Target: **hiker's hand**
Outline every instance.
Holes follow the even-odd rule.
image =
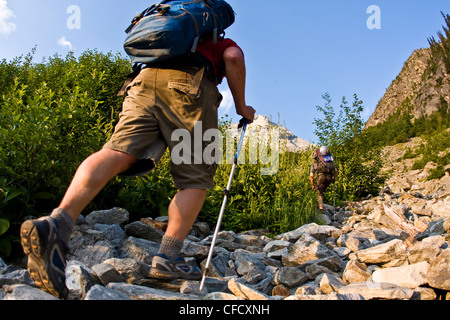
[[[249,120],[249,124],[253,122],[254,120],[255,114],[256,112],[254,108],[250,106],[246,106],[236,112],[241,116],[244,118]]]

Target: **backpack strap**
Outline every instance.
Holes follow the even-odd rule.
[[[163,0],[158,4],[154,4],[151,6],[145,9],[145,10],[134,17],[130,25],[125,31],[126,34],[130,33],[134,26],[144,17],[149,15],[158,10],[161,13],[165,12],[170,9],[170,5],[165,4],[171,0]]]
[[[194,39],[194,41],[191,50],[192,53],[195,53],[197,48],[198,43],[200,38],[199,31],[199,26],[197,21],[192,13],[187,10],[183,8],[184,9],[180,9],[190,15],[194,23],[195,28],[196,32],[196,36]]]

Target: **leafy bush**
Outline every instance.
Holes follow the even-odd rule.
[[[52,207],[65,190],[69,183],[74,172],[82,160],[91,153],[99,149],[111,133],[121,105],[121,100],[115,96],[129,67],[128,62],[119,56],[99,54],[94,51],[85,51],[77,61],[70,53],[63,59],[57,56],[41,63],[33,64],[31,54],[24,59],[18,58],[9,63],[4,60],[0,63],[0,75],[5,75],[1,81],[0,113],[0,177],[5,177],[14,187],[22,186],[32,195],[39,195]]]
[[[319,139],[319,144],[328,146],[333,155],[336,165],[340,171],[334,186],[329,188],[324,199],[330,203],[332,197],[335,196],[338,203],[342,201],[353,201],[365,196],[378,193],[380,185],[383,183],[384,179],[380,174],[380,170],[382,166],[379,148],[374,147],[367,136],[363,132],[364,124],[360,115],[364,109],[363,102],[354,94],[354,102],[350,106],[344,96],[339,107],[339,113],[337,116],[330,95],[327,93],[322,96],[325,101],[325,105],[315,107],[324,114],[322,119],[313,119],[316,126],[315,134]]]
[[[0,181],[7,181],[8,190],[20,190],[21,194],[14,202],[14,206],[9,205],[0,212],[0,218],[9,221],[13,232],[17,237],[20,219],[26,215],[41,215],[58,205],[76,169],[85,157],[101,148],[112,131],[121,108],[122,98],[116,96],[129,69],[129,62],[119,55],[104,54],[93,51],[86,51],[77,59],[70,53],[64,59],[56,55],[39,63],[33,63],[33,51],[25,57],[21,56],[9,62],[3,59],[0,63]]]
[[[16,200],[23,194],[22,190],[10,188],[10,187],[5,179],[0,179],[0,254],[8,257],[11,252],[12,248],[12,242],[18,239],[12,235],[8,233],[11,225],[10,221],[14,220],[14,209],[16,204]]]

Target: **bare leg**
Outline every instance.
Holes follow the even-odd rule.
[[[196,219],[204,203],[206,197],[207,191],[199,189],[185,189],[178,192],[172,201],[169,207],[169,222],[165,235],[175,238],[181,241],[184,241]]]
[[[137,160],[134,156],[109,149],[102,149],[102,150],[90,156],[81,164],[76,173],[71,184],[64,197],[59,207],[67,212],[75,222],[81,212],[95,197],[105,186],[111,179],[130,168]]]
[[[319,193],[318,198],[319,209],[322,210],[323,210],[324,199],[322,194]]]

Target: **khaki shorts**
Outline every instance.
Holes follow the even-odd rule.
[[[121,174],[128,176],[138,176],[146,174],[154,169],[168,147],[170,151],[180,142],[172,140],[172,133],[177,129],[185,129],[191,136],[192,146],[194,142],[194,128],[201,120],[202,134],[209,129],[218,129],[218,118],[217,111],[222,98],[217,88],[204,73],[204,69],[189,67],[182,70],[151,68],[143,69],[128,87],[120,118],[113,135],[104,148],[116,150],[133,155],[139,160],[132,168]],[[196,163],[193,158],[195,152],[191,152],[193,161],[176,165],[172,161],[171,168],[171,173],[176,187],[180,189],[211,189],[213,185],[217,164]],[[202,141],[202,147],[206,148],[206,144]]]
[[[323,196],[327,189],[331,184],[333,181],[333,176],[334,175],[330,174],[319,173],[317,177],[317,187],[319,194]]]

